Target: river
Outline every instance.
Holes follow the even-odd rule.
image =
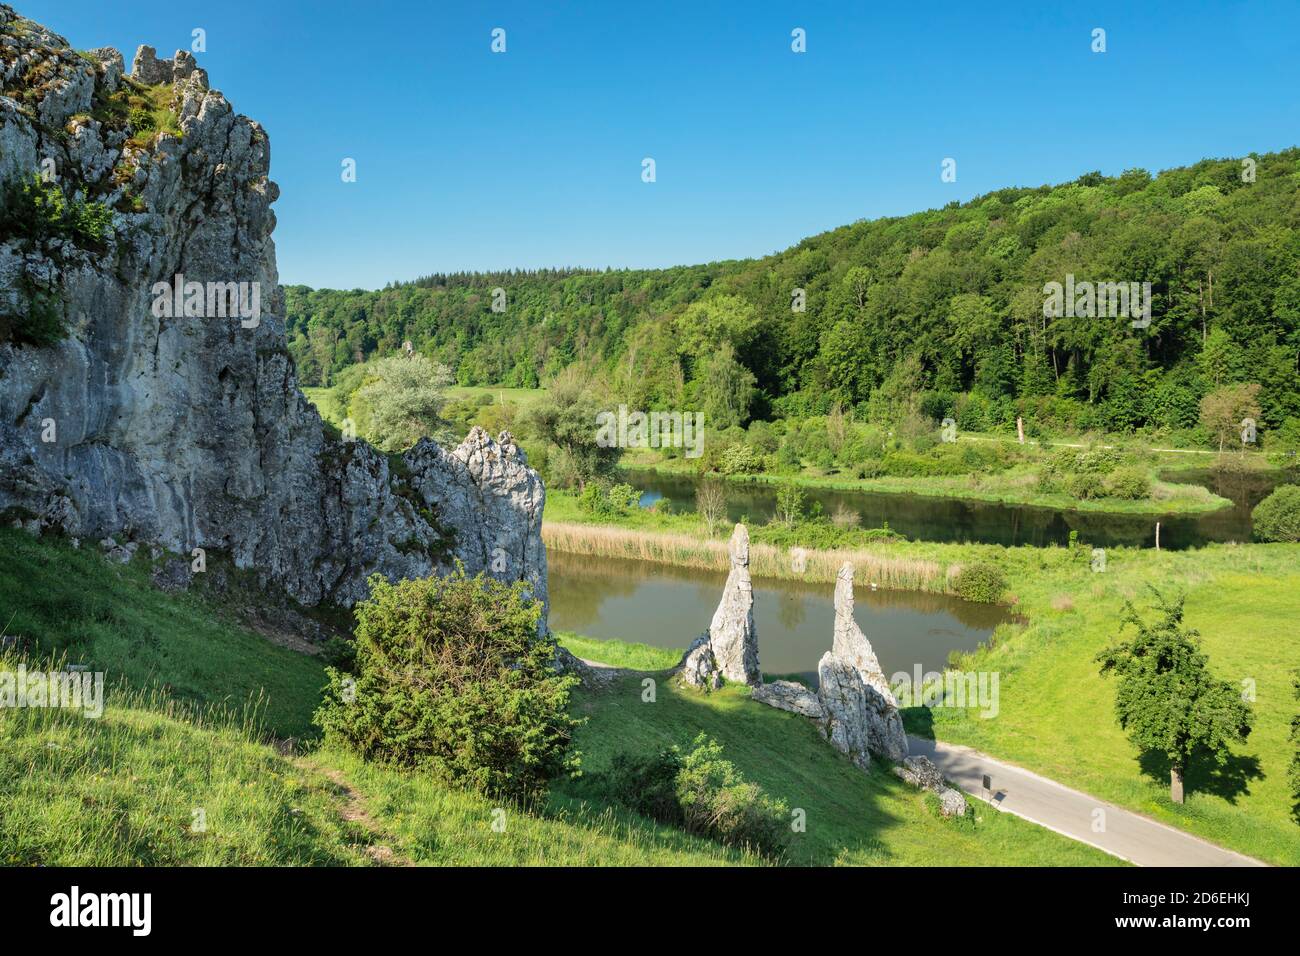
[[[819,502],[827,515],[842,507],[859,513],[863,529],[888,526],[912,540],[1040,546],[1068,544],[1070,531],[1077,530],[1081,541],[1095,547],[1154,547],[1156,521],[1161,523],[1161,548],[1179,550],[1214,542],[1251,541],[1251,511],[1278,483],[1274,472],[1181,471],[1165,478],[1199,484],[1234,502],[1232,507],[1197,515],[1143,515],[1103,514],[930,496],[802,488],[808,500]],[[642,491],[641,504],[644,508],[665,497],[674,511],[693,511],[697,477],[627,470],[624,480]],[[768,483],[727,481],[728,514],[731,521],[767,522],[775,511],[776,486]]]
[[[599,638],[628,640],[665,648],[684,648],[707,628],[722,594],[726,573],[683,568],[635,560],[585,556],[551,550],[548,554],[551,628]],[[972,650],[1011,615],[1004,608],[967,602],[953,597],[910,591],[871,591],[868,581],[857,583],[855,617],[872,644],[887,677],[899,671],[942,671],[950,650]],[[834,617],[833,584],[755,578],[755,618],[762,670],[768,674],[797,674],[814,681],[818,659],[831,647]]]

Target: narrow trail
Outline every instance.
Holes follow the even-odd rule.
[[[345,775],[338,769],[322,765],[308,758],[299,757],[292,760],[296,765],[306,771],[320,774],[330,781],[337,790],[337,794],[344,802],[339,814],[343,820],[362,827],[378,840],[392,839],[373,817],[364,798],[353,787]],[[414,866],[415,862],[385,843],[374,843],[354,846],[365,854],[375,866],[400,867]]]

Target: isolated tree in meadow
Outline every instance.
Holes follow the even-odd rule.
[[[405,356],[382,359],[367,373],[367,381],[356,393],[354,400],[368,422],[368,436],[382,451],[393,452],[408,448],[422,437],[445,439],[447,435],[447,424],[440,415],[446,399],[445,390],[453,379],[447,368],[420,355]]]
[[[1251,731],[1252,710],[1232,683],[1215,678],[1209,671],[1207,656],[1201,651],[1198,632],[1183,625],[1183,598],[1170,602],[1154,589],[1157,617],[1153,624],[1142,620],[1131,603],[1127,603],[1121,627],[1132,624],[1137,635],[1098,654],[1102,675],[1117,674],[1116,713],[1121,727],[1141,751],[1164,754],[1170,764],[1170,796],[1175,803],[1184,803],[1184,776],[1193,757],[1205,757],[1221,765],[1227,761],[1231,744],[1243,741]]]
[[[709,535],[712,535],[716,526],[725,519],[727,501],[725,488],[722,481],[715,479],[705,479],[698,485],[696,493],[696,507],[697,513],[706,526]]]
[[[1239,441],[1243,419],[1250,418],[1258,421],[1261,415],[1258,398],[1261,387],[1255,383],[1236,383],[1217,388],[1203,397],[1200,404],[1200,420],[1202,425],[1218,442],[1220,453],[1224,450],[1225,442],[1233,438]]]

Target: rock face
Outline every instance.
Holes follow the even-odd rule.
[[[826,714],[825,732],[834,745],[864,766],[869,751],[896,762],[901,761],[908,753],[907,741],[897,703],[871,646],[854,619],[853,566],[847,563],[838,572],[835,591],[835,620],[832,649],[819,662],[819,696]]]
[[[791,681],[778,680],[753,688],[752,699],[777,708],[800,714],[815,719],[821,719],[824,715],[823,707],[818,695],[803,685]]]
[[[718,686],[722,678],[754,686],[761,685],[756,632],[753,614],[753,591],[749,568],[749,539],[746,527],[737,523],[729,545],[730,569],[723,595],[707,632],[692,644],[683,660],[681,672],[685,680],[697,686]]]
[[[126,77],[120,53],[107,49],[80,56],[62,39],[0,4],[0,191],[47,171],[64,191],[111,211],[111,229],[99,242],[72,235],[0,235],[0,516],[81,538],[153,543],[188,556],[194,547],[217,551],[307,606],[329,601],[348,606],[364,596],[369,574],[412,578],[447,570],[459,558],[468,572],[527,581],[536,597],[546,601],[546,562],[540,532],[545,491],[508,433],[495,440],[477,428],[452,451],[424,440],[397,460],[334,433],[301,394],[288,350],[272,233],[278,188],[269,178],[270,146],[262,126],[235,112],[187,52],[165,61],[143,46]],[[181,133],[133,128],[127,94],[169,105]],[[67,331],[50,345],[11,334],[40,308]]]

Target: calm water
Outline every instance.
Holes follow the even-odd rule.
[[[1177,550],[1215,542],[1251,540],[1250,512],[1277,484],[1277,475],[1253,473],[1238,475],[1207,471],[1179,472],[1176,480],[1199,484],[1234,502],[1234,506],[1200,516],[1111,515],[913,495],[803,489],[808,500],[820,502],[827,515],[841,506],[860,513],[863,528],[888,526],[914,540],[1042,546],[1068,543],[1070,531],[1077,530],[1081,540],[1095,547],[1154,547],[1156,521],[1161,523],[1161,547]],[[644,492],[641,503],[644,508],[661,498],[668,498],[674,511],[693,511],[697,478],[628,470],[626,481]],[[727,482],[729,519],[767,522],[775,511],[776,488],[771,484]]]
[[[707,628],[721,597],[726,574],[623,559],[599,558],[552,551],[548,552],[551,627],[599,638],[628,640],[666,648],[684,648]],[[1011,619],[1004,609],[940,595],[900,591],[871,591],[868,583],[857,583],[855,617],[874,647],[886,676],[921,665],[923,671],[941,671],[951,649],[971,650],[984,640],[998,623]],[[762,670],[770,674],[800,674],[815,680],[817,660],[831,647],[834,617],[833,584],[754,579],[755,617]]]

